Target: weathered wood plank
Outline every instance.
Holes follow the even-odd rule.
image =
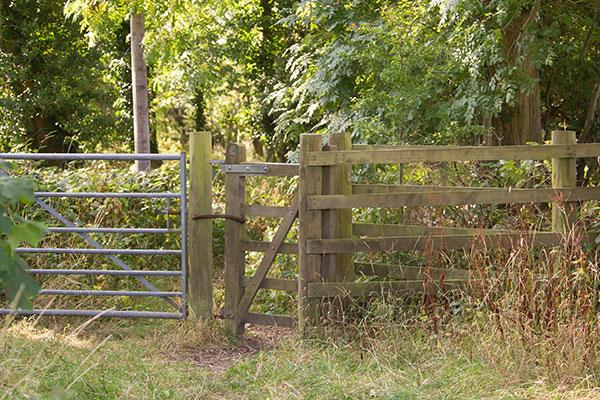
[[[445,279],[454,280],[468,280],[471,275],[471,271],[458,269],[438,268],[430,268],[429,270],[425,267],[415,266],[397,265],[381,263],[356,262],[355,266],[358,273],[368,276],[375,276],[382,279],[401,280],[423,280],[429,272],[432,279],[440,279],[443,275]]]
[[[307,244],[310,239],[321,239],[322,215],[321,211],[308,209],[307,196],[322,194],[322,167],[310,167],[307,162],[307,155],[311,152],[320,151],[322,146],[322,136],[317,134],[303,134],[300,138],[299,205],[299,274],[298,319],[299,328],[302,333],[308,326],[315,325],[319,319],[319,312],[318,303],[309,299],[308,294],[308,283],[320,281],[322,259],[320,255],[310,254],[307,250]]]
[[[353,208],[368,208],[381,207],[396,208],[400,207],[443,206],[489,204],[489,205],[502,204],[515,204],[549,202],[558,197],[570,201],[600,200],[600,187],[578,187],[580,188],[564,189],[547,188],[533,189],[476,190],[456,192],[435,192],[425,193],[421,192],[409,193],[371,193],[348,195],[316,195],[308,197],[308,208],[314,210]]]
[[[467,248],[474,246],[484,246],[498,248],[510,248],[518,245],[522,241],[533,247],[539,247],[559,245],[562,241],[562,235],[551,232],[538,232],[524,235],[503,233],[482,235],[474,234],[441,235],[437,236],[416,236],[352,239],[330,239],[310,240],[307,247],[307,251],[314,254],[360,252],[377,252],[425,250],[429,248],[433,250],[447,250]]]
[[[447,227],[439,226],[431,227],[415,225],[389,224],[365,224],[357,223],[353,225],[353,233],[357,236],[379,237],[384,236],[409,236],[430,235],[484,233],[488,234],[499,233],[505,233],[509,230],[501,229],[485,229],[475,228]],[[512,233],[519,233],[514,231]]]
[[[408,148],[415,149],[422,148],[426,149],[435,148],[446,148],[449,146],[439,145],[420,145],[398,144],[395,145],[391,144],[352,144],[352,150],[362,150],[360,151],[369,150],[396,150],[399,148]]]
[[[298,284],[296,279],[267,278],[264,278],[260,285],[260,289],[266,289],[279,290],[293,292],[297,292],[298,288]],[[251,278],[251,277],[246,276],[243,282],[243,286],[246,287]]]
[[[499,191],[506,190],[505,188],[481,187],[442,186],[428,185],[416,185],[394,184],[356,184],[352,186],[352,194],[373,193],[402,193],[425,192],[455,192],[479,190],[495,190]]]
[[[291,316],[279,315],[264,314],[258,313],[247,313],[244,320],[244,323],[282,327],[292,328],[297,325],[297,319]]]
[[[236,221],[230,220],[225,220],[225,274],[224,278],[225,290],[224,313],[233,315],[235,311],[243,293],[242,281],[245,274],[245,254],[242,247],[243,225]],[[225,180],[226,204],[226,213],[233,216],[242,217],[242,205],[245,201],[245,180],[244,176],[233,174],[227,174]],[[226,163],[231,164],[236,164],[245,161],[245,146],[238,144],[232,143],[227,147],[226,156]],[[235,322],[235,318],[225,320],[225,329],[229,334],[238,335],[243,333],[243,325],[241,328]]]
[[[283,218],[287,214],[291,207],[279,206],[269,206],[250,204],[244,204],[242,207],[242,211],[245,216],[254,216],[274,218]]]
[[[189,292],[189,304],[193,316],[203,320],[210,320],[213,316],[213,272],[212,220],[194,220],[193,215],[201,215],[212,214],[212,168],[210,163],[212,150],[211,132],[195,132],[190,134],[190,186],[188,215],[189,219],[189,238],[188,242],[189,252],[189,276],[188,280]]]
[[[340,209],[338,210],[331,210],[323,212],[322,221],[322,238],[352,238],[352,210],[348,209]],[[323,256],[322,275],[323,280],[328,281],[354,281],[354,267],[352,261],[352,254],[334,254]],[[351,194],[352,189],[351,180],[351,165],[337,165],[323,168],[323,193],[328,194],[347,195]],[[349,133],[333,133],[329,135],[329,144],[332,149],[343,150],[349,150],[351,147],[351,138]]]
[[[369,282],[317,282],[308,284],[308,296],[312,298],[349,297],[357,297],[370,296],[389,293],[412,292],[420,292],[424,291],[424,281],[420,280],[412,281],[407,280],[405,281],[391,281]],[[443,287],[439,286],[439,282],[431,281],[431,289],[449,289],[465,287],[468,283],[462,280],[458,281],[445,280]]]
[[[577,185],[577,180],[576,159],[572,158],[554,158],[552,161],[552,187],[561,189],[568,188],[575,188]],[[552,206],[552,229],[554,232],[567,233],[572,225],[577,220],[576,204],[566,201],[562,204],[555,202]],[[571,144],[576,143],[576,131],[552,131],[552,144]],[[560,200],[568,200],[565,198],[560,198]]]
[[[243,325],[244,317],[256,295],[262,282],[266,277],[274,262],[279,250],[292,226],[298,214],[298,196],[296,195],[292,201],[292,205],[275,234],[273,239],[254,275],[248,283],[238,305],[235,315],[238,323]]]
[[[341,163],[351,163],[355,164],[368,163],[384,163],[435,162],[511,160],[542,160],[554,158],[568,158],[595,157],[600,155],[600,143],[591,144],[549,145],[492,146],[455,146],[427,148],[415,148],[400,146],[396,149],[339,151],[325,152],[312,151],[307,156],[307,163],[311,166],[335,165]]]
[[[269,248],[271,246],[271,242],[261,241],[245,240],[241,240],[240,246],[243,251],[266,252]],[[298,254],[298,243],[283,243],[279,249],[279,253],[284,254]]]

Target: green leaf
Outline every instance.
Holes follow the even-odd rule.
[[[33,182],[25,178],[0,177],[0,198],[10,203],[18,203],[29,204],[35,201],[33,186]]]
[[[8,258],[8,260],[2,260],[9,265],[8,266],[9,270],[7,279],[4,283],[4,289],[6,294],[10,301],[15,302],[17,307],[21,309],[32,309],[32,299],[39,293],[41,286],[26,271],[27,265],[24,260],[17,256]]]
[[[12,249],[15,249],[20,243],[27,243],[33,246],[36,246],[42,238],[47,228],[42,223],[25,220],[13,226],[8,237],[8,241]]]

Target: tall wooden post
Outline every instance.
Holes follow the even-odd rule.
[[[190,169],[189,226],[188,246],[189,252],[189,302],[193,317],[203,320],[211,320],[213,313],[213,290],[212,219],[192,219],[196,215],[203,215],[212,214],[212,168],[210,163],[212,152],[211,134],[207,132],[195,132],[190,135],[189,145],[190,149]]]
[[[308,152],[320,151],[322,146],[322,137],[318,134],[302,134],[300,140],[299,198],[299,267],[298,326],[301,332],[305,331],[308,326],[317,324],[319,320],[319,310],[318,303],[308,298],[308,283],[321,281],[321,263],[322,255],[307,254],[307,241],[311,239],[321,239],[321,210],[308,210],[307,196],[322,194],[322,167],[307,165]]]
[[[342,164],[323,168],[323,194],[342,195],[350,195],[352,192],[351,177],[351,165],[347,164]],[[324,256],[323,261],[322,275],[324,280],[337,282],[352,281],[354,277],[354,267],[352,261],[352,253],[346,254],[329,254]],[[330,210],[323,212],[323,238],[352,238],[352,209],[341,209],[339,210]],[[329,142],[331,148],[339,151],[350,150],[352,147],[350,133],[335,133],[330,135]]]
[[[323,254],[322,259],[321,277],[324,282],[350,282],[354,280],[354,265],[352,261],[352,253],[342,253],[340,254]],[[338,210],[322,210],[322,238],[330,239],[352,238],[352,209],[340,209]],[[352,168],[350,164],[338,164],[338,165],[322,167],[323,181],[323,194],[332,195],[348,195],[352,194],[351,175]],[[350,135],[346,133],[336,133],[329,136],[329,145],[327,150],[351,150],[352,145]],[[348,303],[345,299],[339,298],[329,302],[323,302],[322,313],[329,312],[335,318],[339,318],[342,314],[345,307]]]
[[[577,185],[576,159],[572,158],[556,158],[552,160],[552,188],[565,189],[575,188]],[[565,201],[564,206],[554,203],[552,210],[552,231],[563,234],[568,232],[570,224],[574,223],[576,218],[575,203]],[[576,144],[576,131],[557,131],[551,131],[552,140],[552,144]]]
[[[225,329],[229,334],[238,335],[243,334],[244,324],[237,324],[235,313],[243,293],[243,280],[245,273],[245,253],[241,246],[243,231],[243,225],[236,221],[227,218],[225,222],[225,300],[224,308],[225,317]],[[226,214],[242,218],[242,205],[245,200],[245,177],[237,174],[227,173],[225,185],[226,197]],[[238,164],[246,161],[245,148],[242,144],[230,143],[227,148],[225,162],[227,164]]]
[[[150,137],[149,120],[148,97],[147,69],[144,57],[142,43],[145,31],[144,24],[144,13],[131,15],[130,24],[130,33],[132,84],[133,114],[134,142],[135,152],[138,154],[150,153]],[[136,160],[135,165],[137,171],[145,171],[150,170],[151,164],[149,160]]]

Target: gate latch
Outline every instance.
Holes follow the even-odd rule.
[[[230,173],[245,175],[266,175],[269,171],[269,166],[262,164],[255,164],[250,163],[246,164],[225,164],[221,165],[221,169],[223,172]]]
[[[227,214],[204,214],[200,215],[194,214],[192,216],[192,220],[216,219],[226,219],[231,220],[237,222],[241,224],[245,224],[245,218]]]

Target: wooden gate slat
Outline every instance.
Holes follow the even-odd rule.
[[[247,313],[259,289],[262,282],[266,277],[274,261],[277,254],[293,224],[298,214],[299,207],[298,204],[298,195],[296,194],[292,201],[292,206],[285,216],[272,241],[271,245],[267,250],[255,274],[250,280],[247,285],[243,295],[238,305],[235,315],[236,324],[243,324]]]

